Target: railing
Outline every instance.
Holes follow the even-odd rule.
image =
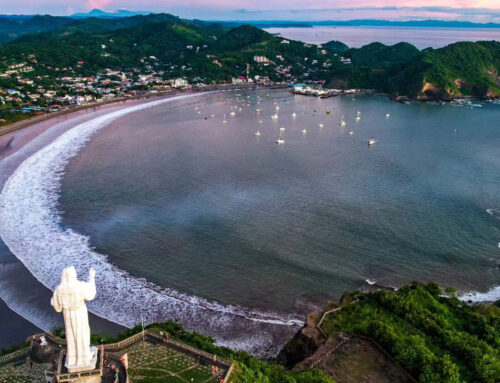
[[[123,340],[115,343],[103,345],[104,350],[108,351],[115,350],[119,350],[137,342],[142,339],[143,335],[143,333],[141,332]]]
[[[0,357],[0,366],[6,364],[7,364],[22,358],[30,354],[31,350],[31,345],[24,348]]]

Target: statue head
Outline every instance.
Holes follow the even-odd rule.
[[[64,269],[62,273],[61,284],[64,285],[68,285],[72,284],[77,281],[77,275],[76,270],[73,265],[69,267]]]

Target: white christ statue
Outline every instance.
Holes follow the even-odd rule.
[[[57,312],[63,312],[65,327],[65,333],[67,344],[66,366],[69,372],[74,372],[95,369],[96,351],[96,347],[90,347],[90,330],[88,318],[88,314],[85,302],[93,300],[96,296],[95,275],[95,270],[91,267],[89,273],[89,280],[85,282],[78,280],[75,268],[73,266],[63,269],[61,283],[56,289],[51,300],[51,304]]]

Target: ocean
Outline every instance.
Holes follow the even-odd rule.
[[[334,40],[340,41],[348,45],[349,47],[358,48],[376,41],[388,45],[392,45],[401,42],[408,42],[420,49],[430,48],[440,48],[459,41],[474,41],[495,40],[500,41],[500,29],[494,28],[489,29],[471,28],[417,28],[395,27],[330,27],[317,26],[310,28],[267,28],[265,30],[271,33],[280,35],[287,38],[315,44],[322,44]]]
[[[93,313],[126,326],[145,321],[177,319],[187,327],[214,335],[220,344],[244,349],[261,356],[273,356],[301,325],[305,315],[348,290],[368,287],[366,279],[395,287],[413,280],[432,281],[457,288],[462,294],[479,290],[487,295],[467,296],[472,299],[499,299],[500,184],[499,102],[464,101],[447,104],[398,104],[380,96],[339,97],[324,99],[293,95],[284,90],[243,90],[177,97],[118,110],[74,127],[25,161],[10,178],[0,196],[0,235],[11,251],[44,286],[55,288],[62,268],[73,263],[83,278],[91,265],[96,266],[99,296],[88,306]],[[282,146],[274,142],[280,135],[286,140]],[[376,145],[367,146],[370,137],[378,139]],[[25,311],[26,316],[37,316],[37,310]],[[346,127],[338,125],[343,115]]]

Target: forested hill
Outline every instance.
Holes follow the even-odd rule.
[[[500,41],[483,41],[481,42],[458,42],[439,49],[430,48],[420,51],[412,45],[407,43],[399,43],[390,47],[380,43],[373,43],[360,48],[352,48],[342,52],[345,57],[351,58],[353,64],[339,71],[331,73],[330,82],[331,86],[347,85],[355,88],[369,88],[381,92],[423,100],[448,99],[469,96],[484,98],[500,97]]]
[[[152,73],[167,79],[182,77],[193,83],[224,82],[245,75],[266,77],[275,82],[301,82],[311,80],[324,80],[330,87],[372,89],[376,91],[423,100],[452,98],[465,96],[500,97],[500,42],[456,43],[440,49],[419,50],[411,44],[401,43],[391,46],[375,42],[360,48],[349,48],[338,40],[320,46],[289,40],[268,33],[256,27],[245,25],[232,28],[221,24],[192,20],[184,20],[170,14],[153,14],[111,19],[89,18],[77,20],[44,16],[38,19],[36,32],[52,23],[51,29],[35,34],[26,34],[14,41],[0,45],[0,74],[16,63],[27,62],[34,70],[23,75],[28,78],[39,76],[58,77],[79,75],[92,76],[107,70],[145,74]],[[16,21],[25,26],[21,34],[33,31],[28,27],[33,18]],[[0,19],[0,28],[5,20]],[[13,77],[9,84],[16,82]]]

